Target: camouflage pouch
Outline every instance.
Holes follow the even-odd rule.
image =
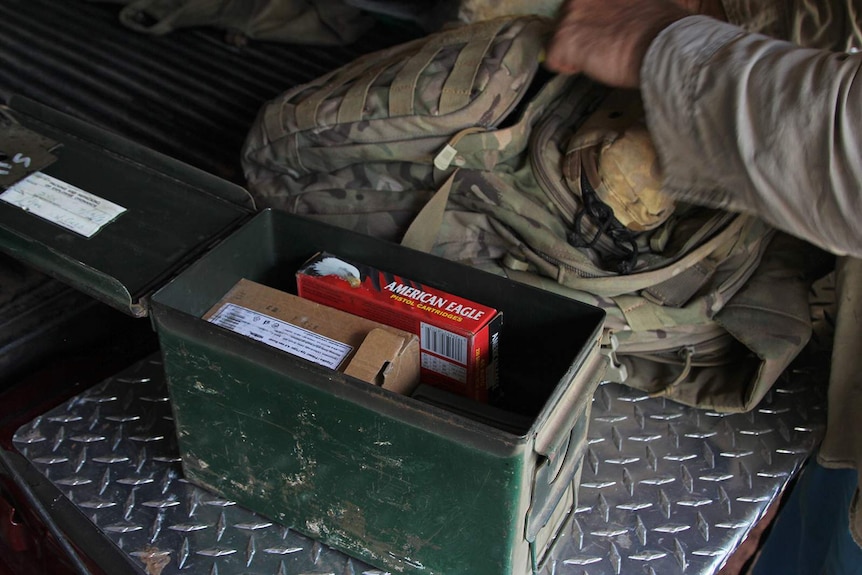
[[[371,27],[372,19],[357,8],[347,5],[340,0],[131,0],[121,9],[119,18],[124,25],[138,32],[156,35],[162,35],[181,28],[207,26],[226,30],[231,34],[244,38],[303,44],[332,45],[346,44],[355,40]]]

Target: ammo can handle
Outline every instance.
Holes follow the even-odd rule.
[[[587,358],[575,376],[580,385],[573,385],[568,395],[558,404],[551,417],[537,434],[534,450],[540,457],[534,474],[530,506],[526,516],[525,539],[533,543],[542,528],[547,524],[567,490],[574,489],[573,482],[586,452],[588,421],[593,399],[593,391],[604,376],[607,363],[606,358],[595,345],[590,351]]]
[[[527,514],[525,528],[525,539],[531,543],[535,542],[539,532],[550,520],[567,490],[574,490],[574,480],[583,460],[583,456],[586,451],[588,419],[590,409],[588,405],[569,433],[564,438],[564,453],[559,456],[557,463],[547,460],[539,464],[534,474],[530,507]]]
[[[552,465],[559,466],[559,451],[564,448],[567,442],[569,432],[575,425],[577,419],[585,410],[585,406],[592,402],[594,391],[597,385],[604,377],[608,364],[606,356],[599,352],[598,342],[595,343],[584,362],[574,376],[575,382],[567,395],[563,397],[551,414],[546,423],[538,430],[534,444],[534,451],[548,459]]]

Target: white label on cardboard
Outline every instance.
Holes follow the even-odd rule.
[[[10,187],[0,195],[1,200],[67,229],[89,238],[126,211],[123,207],[87,192],[73,185],[41,172],[35,172]]]
[[[242,335],[329,368],[336,369],[353,348],[348,345],[278,319],[232,303],[225,303],[208,321]]]

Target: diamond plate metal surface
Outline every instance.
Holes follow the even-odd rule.
[[[816,447],[825,425],[825,395],[815,372],[794,371],[777,384],[755,412],[726,416],[651,397],[611,382],[600,386],[595,394],[589,431],[590,443],[583,472],[578,507],[559,534],[541,575],[660,574],[704,574],[716,572]],[[14,438],[16,448],[147,574],[384,575],[377,570],[188,483],[183,479],[161,362],[155,357],[142,361],[20,428]]]

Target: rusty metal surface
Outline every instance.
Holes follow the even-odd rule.
[[[820,439],[825,420],[824,399],[817,372],[796,371],[778,383],[758,409],[748,414],[722,415],[654,399],[620,385],[605,383],[596,391],[590,424],[590,443],[580,489],[580,504],[566,524],[542,570],[542,575],[655,574],[715,573],[798,470]],[[148,574],[194,573],[300,575],[382,575],[380,571],[183,481],[163,372],[158,357],[137,364],[20,428],[14,438],[15,447],[103,532]]]

